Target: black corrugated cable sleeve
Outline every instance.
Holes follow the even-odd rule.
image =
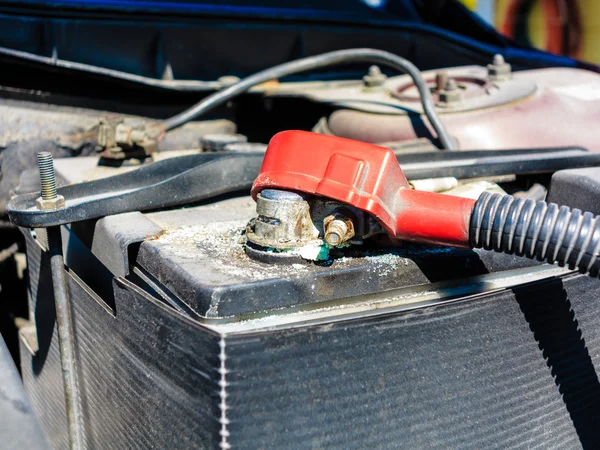
[[[470,245],[474,248],[481,248],[525,257],[563,266],[597,277],[600,270],[600,260],[597,255],[600,250],[600,218],[592,213],[544,202],[518,198],[507,195],[484,192],[476,202],[471,215],[469,235]]]

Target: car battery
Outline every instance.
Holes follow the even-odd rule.
[[[323,261],[276,263],[253,259],[244,248],[247,225],[256,214],[256,204],[249,195],[224,196],[201,204],[143,213],[133,212],[62,226],[65,261],[72,305],[85,441],[87,448],[395,448],[593,447],[600,437],[596,424],[600,402],[600,385],[596,373],[600,363],[600,332],[595,325],[600,313],[598,281],[569,270],[498,253],[412,244],[351,247]],[[60,449],[69,445],[50,270],[44,230],[23,230],[27,241],[32,327],[21,331],[22,374],[27,391],[53,446]],[[57,178],[63,184],[101,178],[133,169],[97,166],[97,157],[56,161]]]

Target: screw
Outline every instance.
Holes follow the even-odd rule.
[[[442,71],[436,73],[436,80],[435,78],[436,84],[436,91],[440,92],[438,91],[444,90],[446,85],[448,81],[448,73],[444,71]]]
[[[324,238],[326,243],[333,247],[337,246],[350,239],[354,236],[354,227],[351,219],[337,218],[333,216],[330,216],[324,219]]]
[[[43,200],[54,200],[57,196],[57,191],[55,174],[52,155],[48,152],[39,152],[37,155],[41,184],[41,195]]]
[[[65,206],[64,197],[57,194],[56,180],[52,155],[48,152],[39,152],[37,156],[40,175],[41,187],[41,196],[36,201],[37,208],[40,210],[54,210]]]

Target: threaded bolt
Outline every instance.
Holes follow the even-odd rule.
[[[325,240],[328,244],[332,246],[336,246],[342,243],[345,236],[347,232],[347,228],[346,224],[342,221],[338,220],[333,220],[329,225],[325,234]]]
[[[41,184],[41,196],[36,201],[36,205],[38,209],[43,211],[54,210],[64,207],[65,205],[64,197],[57,194],[57,187],[52,155],[48,152],[39,152],[37,155]]]
[[[51,275],[54,295],[60,354],[68,427],[70,449],[78,450],[83,448],[82,441],[83,429],[79,386],[77,380],[77,368],[75,350],[73,325],[71,315],[71,304],[68,292],[61,238],[61,225],[47,227],[47,241],[50,258]],[[64,196],[58,195],[56,179],[52,155],[48,152],[38,152],[37,157],[41,183],[41,196],[35,200],[38,209],[44,211],[56,210],[65,206]]]
[[[39,152],[37,155],[41,185],[41,196],[43,200],[54,200],[57,196],[57,187],[52,155],[48,152]]]
[[[350,219],[343,217],[328,216],[324,220],[324,239],[326,243],[333,247],[337,246],[354,237],[354,225]]]
[[[436,73],[436,80],[435,78],[436,86],[436,90],[439,91],[444,90],[449,78],[448,73],[444,71],[441,71]]]

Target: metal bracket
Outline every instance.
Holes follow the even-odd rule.
[[[48,227],[103,217],[128,212],[153,210],[199,202],[220,195],[249,189],[260,168],[264,153],[234,154],[214,154],[196,154],[172,158],[145,165],[134,171],[94,181],[69,185],[58,189],[58,194],[65,198],[65,206],[59,209],[47,211],[39,211],[36,206],[37,193],[20,195],[12,199],[7,207],[12,222],[22,227]]]

